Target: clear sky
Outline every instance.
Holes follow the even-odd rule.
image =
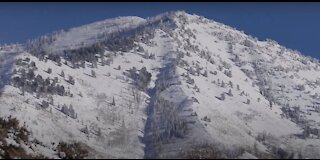
[[[27,39],[34,38],[43,34],[58,30],[65,29],[109,18],[120,16],[139,16],[144,18],[157,15],[164,12],[178,10],[183,10],[191,14],[197,14],[234,27],[256,37],[260,40],[264,40],[268,38],[275,40],[280,44],[292,49],[296,49],[306,55],[314,57],[320,58],[320,3],[274,3],[250,2],[244,3],[230,2],[226,3],[194,2],[139,2],[103,3],[105,2],[93,3],[86,2],[80,3],[62,3],[58,2],[34,3],[2,3],[0,5],[0,44],[20,42],[25,42]]]

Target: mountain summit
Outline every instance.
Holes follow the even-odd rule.
[[[119,17],[48,34],[29,41],[25,44],[0,46],[0,158],[170,158],[318,158],[320,147],[320,103],[319,99],[320,87],[320,71],[318,59],[307,57],[297,51],[285,48],[272,40],[261,41],[231,27],[197,15],[191,15],[183,11],[175,11],[144,19],[139,17]]]

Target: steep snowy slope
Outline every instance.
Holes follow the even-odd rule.
[[[105,158],[176,158],[180,157],[195,158],[205,157],[210,158],[319,158],[320,142],[320,110],[318,98],[319,90],[319,61],[281,46],[272,40],[260,41],[230,27],[199,16],[179,11],[159,15],[145,20],[138,17],[122,17],[103,21],[71,29],[67,31],[31,41],[23,52],[21,46],[14,46],[8,49],[1,49],[1,78],[0,117],[5,119],[10,116],[16,118],[30,133],[28,142],[19,142],[13,138],[0,138],[0,156],[7,157],[2,153],[8,143],[18,143],[31,155],[41,155],[52,158],[74,157]],[[76,151],[68,150],[64,143],[75,144]]]
[[[72,28],[66,31],[61,31],[40,37],[39,40],[50,39],[48,46],[46,46],[45,51],[52,53],[60,53],[67,49],[75,49],[83,47],[89,46],[100,41],[105,37],[111,34],[122,30],[126,30],[138,27],[138,26],[147,22],[143,18],[131,16],[133,17],[120,17],[97,22],[90,24],[78,27]]]

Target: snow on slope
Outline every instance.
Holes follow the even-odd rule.
[[[57,37],[55,41],[48,47],[48,51],[55,53],[56,52],[60,53],[59,52],[66,49],[76,49],[85,46],[91,45],[100,41],[100,37],[102,37],[112,33],[116,31],[124,30],[134,28],[146,22],[146,20],[139,17],[129,16],[127,17],[120,17],[97,22],[90,24],[78,27],[72,28],[64,32],[58,33],[60,34],[54,35]]]
[[[134,39],[135,47],[127,52],[105,50],[103,55],[113,55],[113,64],[101,66],[101,56],[97,68],[92,68],[90,63],[86,61],[85,68],[71,68],[70,63],[59,66],[51,60],[43,61],[26,52],[15,58],[30,58],[38,68],[35,72],[45,78],[58,78],[58,84],[63,85],[73,96],[63,96],[53,95],[54,104],[43,110],[39,105],[45,97],[37,99],[35,94],[25,93],[22,97],[21,90],[8,84],[4,85],[0,100],[1,108],[0,117],[7,117],[11,115],[18,118],[21,124],[25,123],[32,136],[43,144],[32,146],[29,152],[42,153],[49,157],[58,158],[59,154],[54,150],[59,141],[85,143],[92,158],[172,158],[181,157],[183,153],[196,148],[198,144],[216,144],[217,149],[221,147],[226,157],[262,157],[267,155],[274,158],[295,157],[301,156],[307,158],[319,157],[320,143],[320,109],[318,100],[319,88],[319,62],[282,46],[271,40],[261,41],[220,23],[198,16],[179,11],[160,15],[145,20],[138,17],[126,17],[113,19],[82,26],[57,35],[56,40],[47,48],[57,51],[76,48],[82,43],[89,45],[99,41],[96,37],[102,33],[116,32],[125,28],[133,31],[139,27],[144,31],[139,33],[153,36],[136,35],[150,38],[141,40]],[[152,75],[150,84],[145,92],[135,90],[133,80],[124,73],[133,67],[140,68],[145,67]],[[62,113],[58,105],[72,105],[78,118],[71,118]],[[68,74],[75,78],[74,86],[67,82]],[[146,53],[155,54],[155,58],[145,58]],[[91,70],[95,71],[97,77],[91,77]],[[142,98],[139,102],[134,98],[141,94]],[[52,74],[46,72],[47,68],[52,68]],[[65,78],[60,76],[61,70],[66,74]],[[14,65],[17,70],[24,67]],[[88,127],[88,133],[83,131]],[[114,98],[115,105],[111,104]]]
[[[49,61],[47,63],[39,61],[35,57],[30,57],[31,61],[35,61],[39,70],[34,73],[43,75],[43,78],[52,77],[50,78],[59,77],[59,83],[70,89],[70,91],[75,96],[69,97],[54,96],[54,105],[46,110],[43,110],[36,106],[41,103],[42,99],[35,99],[34,95],[27,94],[24,96],[19,95],[19,89],[7,86],[3,95],[2,101],[1,116],[5,116],[13,114],[21,121],[26,123],[33,134],[39,140],[47,147],[51,147],[51,142],[74,140],[83,142],[96,150],[98,156],[109,157],[134,157],[138,158],[143,156],[143,147],[138,142],[138,136],[142,137],[141,132],[144,128],[142,118],[146,116],[143,114],[144,108],[144,103],[139,106],[132,105],[127,105],[133,102],[131,95],[132,90],[125,77],[123,81],[117,78],[122,76],[122,71],[130,68],[130,64],[123,66],[122,70],[118,71],[114,69],[119,65],[123,64],[126,59],[125,57],[115,60],[112,66],[103,67],[96,69],[96,79],[90,76],[90,68],[75,70],[63,65],[57,69],[55,64]],[[60,112],[57,105],[72,104],[79,118],[75,119],[70,118]],[[86,135],[79,130],[86,127],[96,130],[100,129],[103,136],[97,137],[92,134]],[[64,70],[65,75],[70,75],[77,78],[74,87],[58,75]],[[44,72],[48,67],[55,68],[51,74]],[[130,54],[130,59],[137,61],[139,57]],[[112,107],[110,104],[114,96],[116,105]],[[127,142],[123,143],[123,136],[127,136]],[[146,99],[142,93],[142,102]],[[29,104],[25,104],[25,100],[29,100]],[[81,93],[83,97],[79,97],[78,93]],[[121,128],[123,124],[126,128]],[[117,145],[121,150],[117,149]]]

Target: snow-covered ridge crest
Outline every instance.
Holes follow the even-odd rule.
[[[40,44],[36,44],[42,47],[46,52],[51,53],[60,53],[65,50],[75,49],[92,45],[101,41],[101,36],[103,40],[103,37],[116,32],[121,32],[129,29],[134,28],[146,22],[146,20],[142,18],[134,16],[129,16],[127,17],[119,17],[105,20],[78,27],[71,28],[66,31],[63,30],[37,38],[28,42],[29,45],[32,45],[32,43],[36,43],[40,41]]]

